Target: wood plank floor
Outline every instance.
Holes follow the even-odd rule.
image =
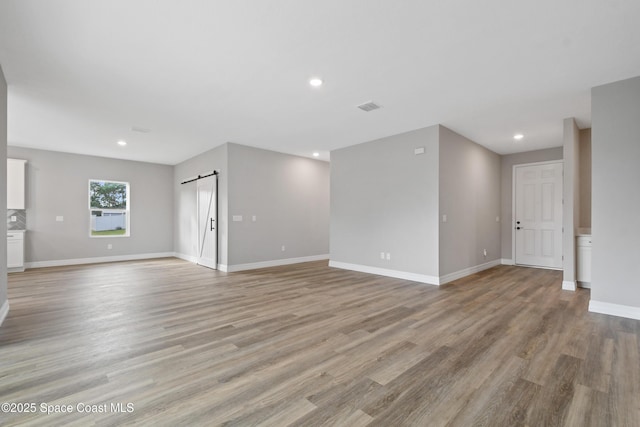
[[[0,413],[1,425],[138,425],[411,426],[640,426],[640,321],[588,313],[589,290],[561,291],[561,272],[502,266],[439,287],[330,268],[323,261],[227,275],[173,258],[169,259],[31,270],[9,276],[10,313],[0,330],[0,402],[36,403],[36,413]],[[71,413],[43,414],[44,405],[71,405]],[[106,412],[86,413],[81,409]]]

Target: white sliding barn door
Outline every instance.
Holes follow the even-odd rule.
[[[515,182],[515,201],[514,224],[515,244],[515,264],[558,269],[562,268],[562,249],[563,217],[562,213],[563,191],[563,164],[558,162],[535,165],[514,166]]]
[[[213,175],[208,177],[197,180],[197,212],[198,234],[198,250],[197,263],[204,266],[215,269],[217,268],[217,183],[217,176]]]

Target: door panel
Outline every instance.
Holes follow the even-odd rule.
[[[214,175],[197,180],[197,203],[198,239],[198,264],[215,269],[217,268],[217,187],[217,177]]]
[[[515,264],[554,268],[562,268],[562,187],[563,183],[562,168],[562,162],[545,164],[515,167],[515,231]]]

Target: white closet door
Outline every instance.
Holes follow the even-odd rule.
[[[216,193],[217,189],[217,177],[214,175],[197,180],[197,202],[198,240],[198,264],[211,268],[216,269],[217,267],[217,197]]]

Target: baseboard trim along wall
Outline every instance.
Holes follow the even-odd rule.
[[[576,282],[574,281],[563,281],[562,284],[562,289],[564,290],[575,291],[576,289]]]
[[[468,268],[442,276],[440,276],[440,285],[471,275],[476,273],[496,266],[501,264],[501,260],[497,259],[492,261]]]
[[[589,305],[589,311],[591,312],[610,315],[627,318],[633,319],[640,320],[640,307],[636,307],[604,302],[598,301],[590,300]]]
[[[9,302],[7,299],[0,308],[0,326],[2,325],[9,312]]]
[[[173,252],[165,252],[161,253],[153,253],[139,254],[115,256],[103,257],[97,257],[74,259],[56,260],[48,261],[26,262],[25,264],[25,268],[37,268],[76,265],[85,264],[101,263],[147,259],[173,257],[177,255]]]
[[[336,261],[330,261],[328,266],[343,269],[390,277],[408,280],[427,284],[439,286],[493,267],[501,264],[501,260],[499,259],[471,267],[439,277],[414,273],[355,264],[347,263]]]
[[[217,268],[221,271],[230,272],[236,272],[264,268],[287,265],[307,262],[325,260],[329,260],[329,254],[322,254],[311,256],[274,260],[251,263],[230,265],[219,264]]]
[[[418,282],[433,285],[439,285],[440,281],[438,277],[401,271],[368,266],[341,262],[331,260],[329,263],[329,267],[337,268],[361,272],[378,275],[396,278]]]
[[[500,260],[500,263],[503,265],[515,265],[513,259],[506,259],[504,258]]]

